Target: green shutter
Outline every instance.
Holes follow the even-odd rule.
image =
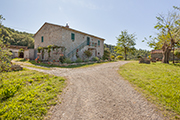
[[[90,39],[91,38],[87,37],[87,45],[90,45]]]
[[[98,46],[100,46],[100,41],[98,39]]]
[[[73,33],[71,33],[71,38],[74,42],[75,38],[75,34]]]
[[[41,42],[43,42],[43,35],[41,38]]]

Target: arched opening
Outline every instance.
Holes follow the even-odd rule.
[[[19,52],[19,58],[24,58],[24,53],[23,52]]]

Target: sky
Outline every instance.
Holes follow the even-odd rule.
[[[71,28],[94,35],[105,39],[105,43],[113,45],[116,45],[117,41],[117,38],[123,30],[127,30],[129,34],[136,34],[136,49],[142,49],[151,50],[146,43],[142,42],[145,36],[147,38],[151,35],[155,36],[157,32],[154,28],[157,22],[156,17],[160,14],[167,14],[168,12],[173,10],[173,6],[180,6],[180,0],[0,0],[0,12],[6,20],[2,22],[4,26],[12,28],[19,31],[23,31],[35,34],[42,25],[46,22],[65,26],[67,22]]]

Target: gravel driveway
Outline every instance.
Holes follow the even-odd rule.
[[[57,105],[50,111],[51,113],[50,119],[53,120],[158,120],[165,119],[156,109],[156,108],[145,99],[143,98],[141,94],[135,91],[128,81],[124,80],[118,73],[117,71],[122,64],[128,63],[125,61],[116,62],[103,64],[101,64],[96,66],[86,67],[87,68],[70,69],[56,68],[52,70],[38,70],[40,71],[59,76],[63,76],[67,78],[69,83],[67,87],[61,97],[62,99],[62,103]]]

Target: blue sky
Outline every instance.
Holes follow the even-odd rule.
[[[169,11],[173,11],[173,6],[180,6],[180,0],[1,0],[0,9],[0,13],[7,19],[3,23],[5,26],[13,28],[20,31],[24,31],[32,33],[36,33],[41,26],[46,22],[62,25],[69,23],[70,28],[82,31],[90,34],[105,38],[105,43],[109,44],[116,45],[117,41],[116,36],[117,38],[122,30],[126,30],[130,33],[135,33],[137,38],[136,41],[136,48],[146,49],[150,50],[146,43],[142,43],[142,40],[150,35],[154,35],[157,31],[153,28],[156,23],[156,17],[159,13],[161,14],[165,14]]]

